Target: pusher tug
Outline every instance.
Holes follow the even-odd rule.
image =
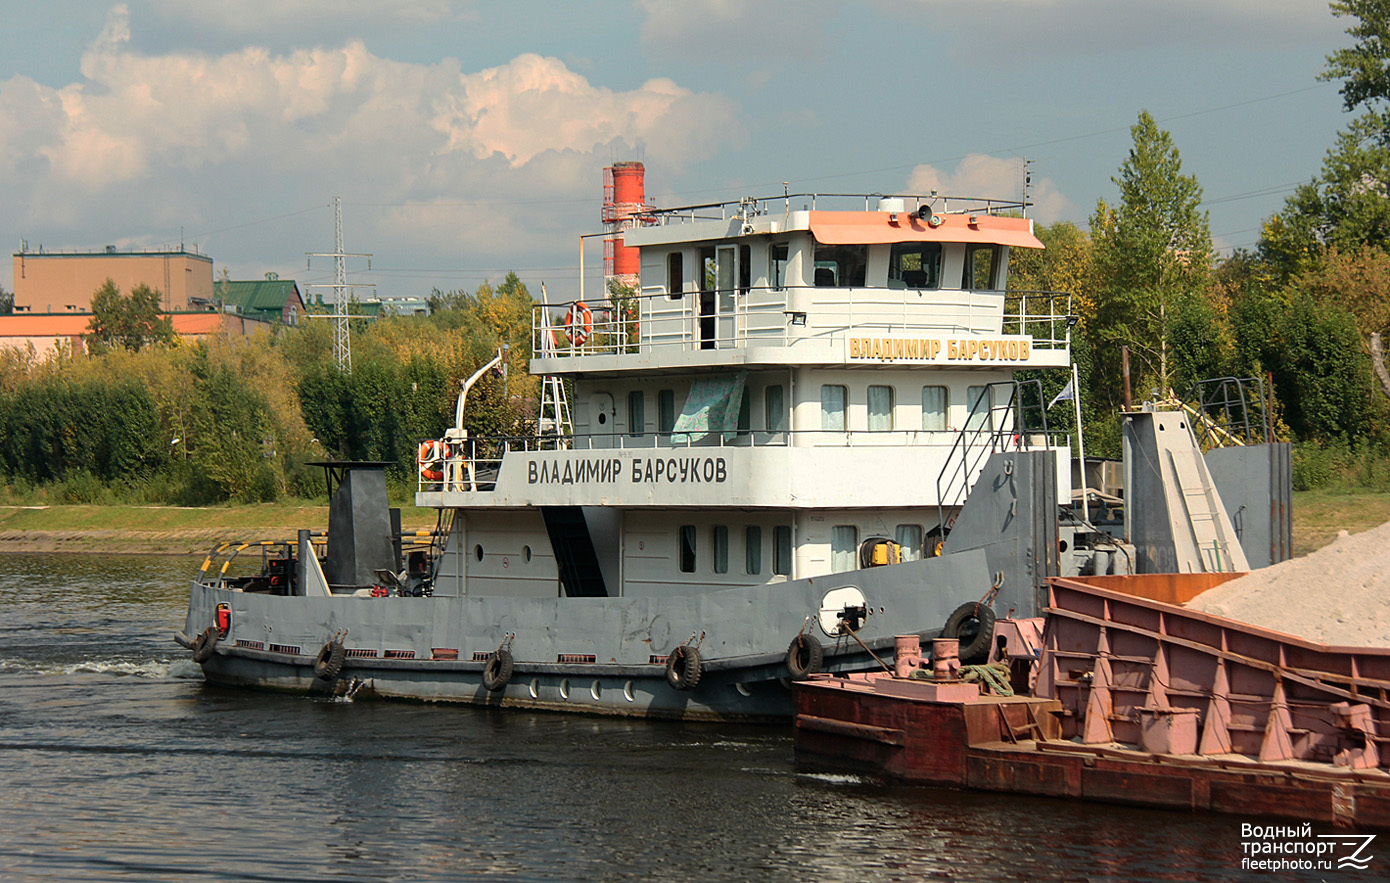
[[[644,205],[640,163],[613,166],[604,216],[612,236],[611,296],[534,307],[532,372],[545,378],[536,436],[473,438],[463,429],[467,381],[450,432],[422,445],[417,505],[439,510],[438,528],[427,536],[401,536],[399,514],[388,508],[381,463],[326,463],[331,493],[328,537],[220,546],[196,574],[180,643],[192,650],[211,683],[666,718],[790,719],[789,681],[819,670],[846,672],[877,668],[898,633],[961,636],[964,656],[986,653],[994,613],[1035,616],[1045,603],[1047,576],[1129,571],[1134,552],[1060,509],[1072,496],[1068,450],[1048,431],[1039,382],[1014,382],[1018,368],[1068,368],[1071,307],[1066,294],[1005,291],[1010,250],[1041,247],[1021,204],[927,196],[792,195],[666,210]],[[1230,569],[1246,569],[1223,511],[1205,557]],[[258,568],[242,577],[226,562],[254,557]]]

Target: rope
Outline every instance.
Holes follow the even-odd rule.
[[[991,693],[1003,697],[1010,697],[1016,695],[1011,685],[1009,669],[1004,663],[997,662],[986,665],[969,665],[960,667],[958,680],[962,682],[980,684],[982,692]],[[928,669],[918,669],[910,673],[909,679],[934,680],[933,673]]]

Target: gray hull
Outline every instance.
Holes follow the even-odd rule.
[[[359,691],[381,697],[677,719],[782,719],[791,714],[786,655],[791,640],[803,630],[824,646],[826,671],[853,671],[879,667],[870,650],[890,666],[895,634],[937,635],[952,610],[989,592],[992,580],[984,552],[969,550],[932,559],[751,588],[733,588],[672,598],[334,597],[279,596],[237,591],[196,580],[192,587],[189,614],[179,641],[185,645],[215,622],[217,604],[231,605],[231,627],[202,665],[210,683],[305,692]],[[853,636],[826,634],[820,625],[825,594],[848,586],[862,591],[868,614]],[[699,683],[680,691],[667,682],[664,658],[681,644],[697,644],[702,662]],[[505,688],[491,693],[482,685],[486,658],[510,635],[515,668]],[[348,651],[340,674],[332,683],[316,678],[314,664],[322,646],[337,634]]]

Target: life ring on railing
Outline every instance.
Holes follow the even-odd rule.
[[[593,315],[591,309],[582,301],[577,301],[569,309],[565,318],[565,328],[570,340],[571,346],[582,346],[593,332]]]
[[[439,482],[443,480],[443,462],[445,458],[445,451],[443,443],[438,440],[428,440],[421,443],[418,450],[417,461],[420,476],[427,481],[434,482]]]

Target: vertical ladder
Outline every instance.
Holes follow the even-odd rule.
[[[1231,569],[1232,562],[1229,550],[1232,538],[1225,535],[1211,485],[1205,480],[1198,462],[1196,449],[1178,449],[1168,451],[1176,486],[1186,515],[1189,535],[1195,546],[1195,553],[1203,561],[1207,572],[1223,572]]]
[[[554,375],[545,375],[542,382],[540,407],[538,413],[538,433],[544,446],[545,437],[554,437],[556,448],[568,448],[572,434],[572,420],[562,379]],[[555,357],[557,353],[557,342],[551,322],[545,288],[542,283],[542,303],[539,326],[542,357]]]

